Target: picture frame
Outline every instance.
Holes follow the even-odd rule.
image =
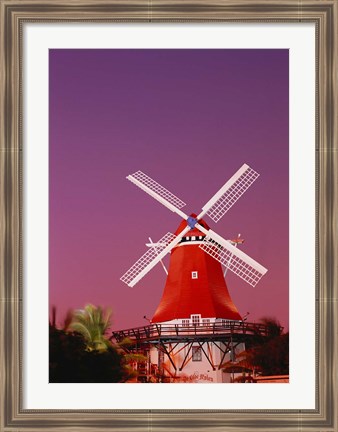
[[[0,196],[1,246],[0,253],[1,339],[0,362],[1,403],[0,431],[60,430],[65,427],[91,431],[150,430],[222,430],[257,431],[266,428],[270,430],[333,431],[337,429],[337,345],[337,275],[335,271],[335,261],[338,243],[334,222],[337,217],[337,192],[334,186],[337,180],[337,97],[337,13],[338,5],[335,0],[289,0],[282,3],[276,0],[252,2],[248,0],[212,2],[204,0],[200,1],[165,2],[87,1],[65,4],[57,0],[37,2],[33,0],[1,0],[1,92]],[[188,22],[314,23],[316,27],[316,234],[317,247],[316,268],[316,408],[312,410],[297,409],[287,410],[63,410],[26,410],[22,406],[23,382],[22,372],[23,288],[23,208],[22,167],[24,150],[22,124],[23,107],[22,103],[23,79],[22,74],[23,24],[31,21],[44,23],[53,22],[146,22],[150,23]]]

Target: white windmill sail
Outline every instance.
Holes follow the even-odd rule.
[[[191,228],[187,227],[180,234],[176,236],[169,232],[158,241],[156,246],[151,248],[144,254],[138,260],[120,279],[129,286],[132,287],[148,273],[157,263],[161,261],[164,256],[168,253],[179,243],[181,239]]]
[[[203,207],[197,218],[189,217],[180,209],[186,204],[158,183],[140,171],[126,177],[129,180],[170,210],[186,220],[188,225],[178,236],[168,233],[157,242],[155,248],[152,246],[121,278],[128,286],[132,287],[154,267],[168,253],[175,247],[189,230],[195,227],[206,235],[205,241],[200,246],[203,250],[251,285],[255,286],[260,279],[268,270],[226,240],[211,230],[206,229],[197,222],[206,214],[217,223],[246,191],[260,175],[245,163]]]
[[[198,219],[202,218],[206,213],[216,224],[238,200],[260,175],[246,164],[244,164],[203,207],[201,213],[198,217]]]
[[[203,242],[199,247],[215,259],[250,285],[255,286],[267,271],[267,269],[243,252],[234,246],[229,242],[211,230],[209,230]]]
[[[176,196],[141,171],[137,171],[137,172],[131,175],[127,176],[127,179],[133,183],[155,199],[172,211],[178,214],[182,217],[186,218],[183,212],[180,211],[186,204]]]

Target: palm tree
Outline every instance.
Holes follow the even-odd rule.
[[[135,352],[132,341],[125,339],[117,344],[110,341],[106,334],[110,326],[111,310],[89,304],[82,310],[68,311],[60,330],[56,326],[56,308],[52,308],[50,323],[50,382],[124,382],[137,379],[137,364],[146,362],[146,356]]]
[[[283,329],[278,320],[269,317],[265,317],[260,320],[265,326],[267,330],[265,336],[257,337],[252,346],[248,347],[247,352],[246,359],[250,362],[252,366],[261,371],[262,375],[284,375],[289,373],[289,333],[283,333]]]
[[[104,310],[99,306],[97,307],[91,304],[87,304],[83,310],[78,310],[74,312],[72,321],[69,326],[71,330],[80,334],[83,336],[86,342],[88,351],[106,351],[111,345],[109,341],[105,336],[106,333],[110,326],[111,311],[110,309]]]
[[[260,322],[266,326],[267,332],[267,338],[270,339],[281,336],[283,332],[283,328],[278,320],[272,317],[264,317],[260,319]]]
[[[57,328],[60,328],[65,331],[67,331],[72,321],[73,317],[73,311],[70,309],[68,309],[62,323],[62,324],[61,328],[60,326]],[[51,315],[49,323],[50,327],[54,328],[55,330],[57,327],[56,322],[57,310],[55,306],[52,306]]]
[[[137,379],[138,373],[138,369],[140,365],[145,365],[147,361],[147,357],[143,354],[135,351],[135,343],[127,337],[117,343],[114,343],[113,345],[117,353],[122,356],[124,360],[123,364],[126,374],[126,381],[133,381]]]
[[[235,372],[243,372],[244,376],[236,379],[237,382],[242,382],[246,379],[245,372],[259,372],[263,375],[287,375],[289,372],[289,333],[284,333],[279,321],[274,318],[268,317],[260,318],[260,322],[266,326],[266,334],[259,333],[246,344],[246,350],[240,354],[236,362],[228,361],[221,366],[225,370]]]

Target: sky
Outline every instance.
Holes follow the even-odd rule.
[[[57,321],[61,323],[68,309],[81,309],[88,303],[112,309],[112,329],[116,330],[148,325],[143,316],[152,317],[162,296],[166,276],[160,263],[131,289],[119,279],[147,249],[148,237],[156,241],[169,231],[174,233],[181,219],[127,180],[125,176],[141,170],[187,203],[182,211],[199,213],[202,207],[245,162],[261,176],[217,224],[205,217],[211,229],[228,240],[239,234],[246,240],[240,249],[269,270],[254,289],[229,271],[226,277],[229,292],[240,313],[244,315],[249,312],[248,321],[254,322],[263,317],[274,317],[288,330],[289,316],[289,53],[283,49],[110,49],[50,49],[49,54],[49,304],[57,308]]]

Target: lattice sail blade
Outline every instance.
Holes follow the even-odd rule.
[[[202,209],[202,213],[198,216],[200,218],[207,214],[213,221],[217,223],[248,189],[260,175],[246,164],[244,164],[223,186],[205,205]]]
[[[206,236],[203,242],[199,247],[246,282],[254,287],[264,275],[267,271],[267,269],[227,241],[210,230],[208,236]]]
[[[144,254],[141,257],[120,279],[129,286],[132,287],[148,273],[157,263],[161,261],[164,256],[169,252],[179,243],[181,239],[190,229],[189,225],[177,236],[169,232],[164,236],[157,242],[155,247],[152,247]]]
[[[155,199],[168,208],[172,211],[178,213],[182,216],[179,209],[183,208],[186,204],[181,200],[165,188],[145,174],[141,171],[138,171],[133,174],[128,176],[127,175],[127,179],[143,190]]]

